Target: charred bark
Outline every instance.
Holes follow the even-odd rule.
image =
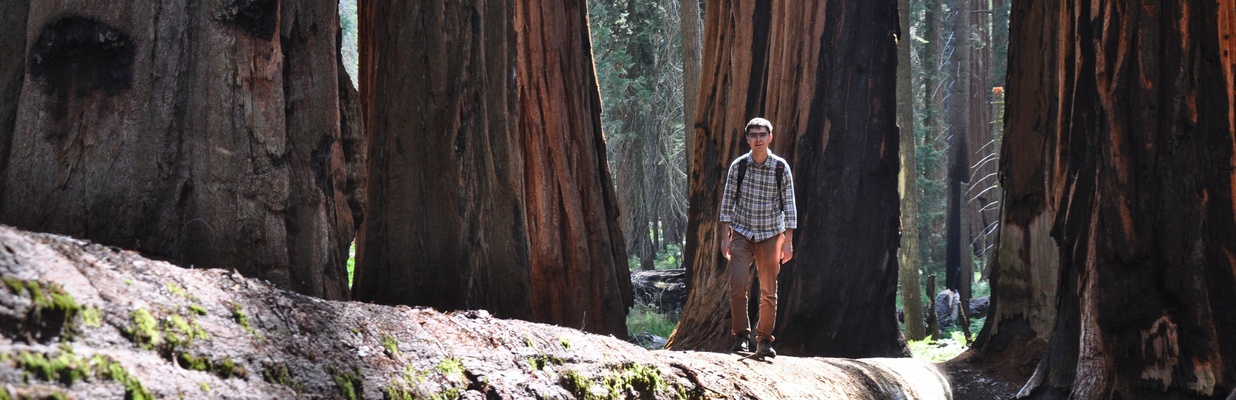
[[[224,6],[208,4],[122,9],[102,3],[33,3],[29,10],[30,42],[25,77],[0,200],[0,220],[29,229],[63,233],[136,250],[186,266],[230,268],[309,295],[346,299],[346,245],[352,235],[349,209],[337,210],[340,183],[339,102],[335,72],[337,16],[331,2],[301,2],[253,1]]]
[[[30,0],[12,0],[0,4],[0,54],[10,55],[0,60],[0,198],[2,198],[7,174],[3,173],[8,160],[10,147],[15,133],[14,129],[25,70],[25,58],[17,55],[25,54],[27,38],[26,25]]]
[[[1231,167],[1236,156],[1236,122],[1232,27],[1236,24],[1236,6],[1229,2],[1186,2],[1151,2],[1134,6],[1108,2],[1019,5],[1013,11],[1012,24],[1042,28],[1014,31],[1012,51],[1026,51],[1025,45],[1041,40],[1049,57],[1025,59],[1009,68],[1045,69],[1059,76],[1058,85],[1047,85],[1047,98],[1014,94],[1010,102],[1033,102],[1025,107],[1045,113],[1056,105],[1046,99],[1058,99],[1062,112],[1042,151],[1052,173],[1062,177],[1058,207],[1051,234],[1060,245],[1060,305],[1046,355],[1020,394],[1034,398],[1161,398],[1224,397],[1236,387],[1236,320],[1236,315],[1226,311],[1236,305],[1236,251],[1235,174]],[[1033,132],[1008,130],[1010,136]]]
[[[906,354],[894,310],[897,273],[896,257],[899,201],[897,196],[898,144],[895,109],[896,55],[893,35],[897,22],[895,1],[872,2],[843,7],[806,2],[733,1],[711,5],[706,17],[704,71],[694,159],[686,259],[693,273],[690,293],[684,314],[668,346],[675,349],[722,350],[726,345],[731,320],[724,299],[728,290],[727,270],[719,251],[717,215],[726,166],[746,148],[740,135],[747,119],[761,114],[774,122],[773,151],[790,160],[796,181],[799,227],[795,235],[796,259],[782,267],[777,335],[777,350],[796,355],[885,356]]]

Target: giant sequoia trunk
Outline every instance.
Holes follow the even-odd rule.
[[[0,4],[0,54],[10,55],[0,59],[0,188],[4,187],[5,175],[2,168],[6,165],[9,154],[9,148],[13,138],[18,102],[21,91],[25,68],[24,57],[12,55],[24,54],[26,46],[26,21],[28,14],[29,0],[9,0]]]
[[[588,31],[587,9],[584,3],[571,0],[527,0],[516,4],[515,28],[518,38],[518,73],[519,99],[518,130],[521,137],[525,163],[523,167],[528,214],[528,234],[531,239],[532,304],[535,320],[626,338],[625,311],[634,304],[623,236],[618,221],[618,209],[606,153],[600,118],[601,108]]]
[[[388,304],[426,305],[444,309],[487,309],[499,316],[546,322],[625,337],[625,309],[631,304],[631,288],[599,123],[600,108],[586,32],[585,10],[579,5],[484,2],[469,4],[441,0],[421,2],[361,1],[362,104],[371,131],[369,209],[362,236],[355,284],[358,298]]]
[[[685,258],[692,271],[691,291],[681,320],[668,346],[675,349],[724,350],[731,320],[725,299],[728,288],[727,267],[719,252],[718,211],[725,170],[731,160],[747,150],[740,135],[748,118],[763,115],[774,123],[773,153],[784,155],[793,165],[800,225],[795,235],[796,259],[782,267],[776,348],[787,354],[857,357],[905,355],[894,307],[898,268],[896,257],[899,201],[897,196],[898,142],[895,111],[896,57],[894,37],[897,21],[895,0],[846,5],[809,2],[729,1],[710,4],[706,16],[705,56],[691,184],[691,207]]]
[[[62,233],[135,250],[187,266],[230,268],[309,295],[347,299],[346,258],[354,227],[345,193],[347,169],[342,147],[336,37],[338,18],[333,1],[278,2],[273,0],[155,7],[120,7],[108,2],[32,2],[28,15],[27,66],[10,147],[1,159],[4,177],[0,189],[0,221],[29,229]]]
[[[1236,174],[1231,167],[1236,161],[1236,65],[1231,57],[1236,48],[1236,6],[1232,2],[1156,1],[1126,7],[1121,2],[1053,2],[1019,3],[1013,11],[1012,51],[1019,62],[1010,65],[1010,89],[1039,84],[1045,95],[1011,92],[1010,109],[1057,115],[1052,125],[1008,124],[1010,139],[1029,134],[1026,144],[1044,144],[1016,151],[1042,150],[1042,164],[1026,157],[1034,166],[1048,165],[1046,194],[1022,198],[1057,202],[1051,234],[1060,246],[1059,307],[1047,352],[1021,394],[1036,398],[1138,398],[1229,397],[1236,385],[1236,308]],[[1035,206],[1022,209],[1031,227],[1051,206]],[[1044,127],[1050,128],[1045,138],[1035,134]],[[1023,185],[1038,187],[1044,181],[1032,180]],[[1012,163],[1014,174],[1024,170]]]

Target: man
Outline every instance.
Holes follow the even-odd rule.
[[[756,332],[757,348],[756,355],[775,358],[776,353],[772,346],[777,304],[777,277],[781,265],[793,258],[792,237],[797,221],[792,175],[787,162],[768,150],[773,138],[771,121],[761,118],[753,118],[745,127],[744,134],[751,151],[739,157],[730,165],[722,198],[720,219],[722,231],[721,253],[729,260],[730,279],[729,287],[734,339],[733,351],[747,351],[749,346],[750,324],[748,316],[748,298],[753,262],[760,282],[759,312]]]

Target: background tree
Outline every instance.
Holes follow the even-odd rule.
[[[1236,315],[1226,311],[1236,305],[1234,189],[1236,178],[1231,169],[1236,148],[1236,64],[1232,60],[1236,6],[1228,2],[1151,2],[1132,7],[1106,2],[1052,2],[1019,3],[1012,11],[1009,115],[1005,153],[1035,151],[1041,155],[1011,159],[1006,180],[1019,206],[1006,213],[1006,220],[1018,222],[1023,242],[1049,250],[1053,247],[1037,236],[1044,217],[1052,219],[1051,236],[1059,245],[1060,285],[1049,348],[1021,394],[1034,398],[1073,398],[1222,397],[1236,389],[1236,344],[1227,339],[1236,329]],[[1016,266],[1021,260],[1013,258],[1005,265]],[[994,308],[991,315],[1010,315]],[[1043,175],[1027,172],[1042,167]]]
[[[602,117],[607,137],[608,152],[612,161],[627,247],[641,269],[650,270],[658,258],[678,260],[685,227],[686,203],[686,174],[683,164],[684,155],[683,90],[684,78],[678,0],[590,1],[591,31],[595,44],[598,75],[604,107]]]
[[[362,103],[372,130],[370,202],[371,208],[360,243],[355,285],[358,298],[382,303],[426,305],[442,309],[486,309],[502,317],[527,319],[626,337],[625,310],[632,301],[625,254],[599,120],[600,109],[586,34],[586,11],[578,5],[525,2],[515,5],[492,2],[465,4],[449,1],[405,2],[359,2]]]
[[[806,2],[735,1],[710,4],[706,16],[704,72],[697,120],[702,121],[696,137],[686,258],[693,274],[690,294],[681,320],[667,347],[674,349],[722,350],[726,345],[730,324],[729,311],[723,301],[727,291],[726,268],[719,252],[717,216],[723,176],[730,161],[746,149],[740,134],[748,118],[763,114],[775,123],[774,153],[786,155],[795,170],[799,211],[795,260],[783,267],[778,324],[778,349],[791,355],[884,356],[906,354],[895,316],[894,306],[896,283],[898,141],[895,114],[896,53],[892,34],[896,29],[896,2],[888,1],[842,7]]]
[[[0,197],[0,221],[27,229],[61,233],[135,250],[187,266],[232,268],[306,294],[336,299],[348,298],[346,274],[347,244],[353,236],[353,211],[345,194],[349,165],[342,143],[343,126],[337,63],[337,16],[334,1],[285,2],[257,1],[221,6],[199,4],[163,9],[116,7],[109,3],[32,2],[28,10],[28,47],[22,46],[26,68],[12,133],[0,142],[7,144]]]
[[[905,332],[906,338],[912,340],[922,340],[926,335],[922,290],[920,286],[920,276],[918,246],[918,192],[916,182],[917,161],[915,155],[916,148],[911,70],[910,13],[909,0],[899,0],[898,4],[897,73],[897,113],[899,132],[900,169],[899,174],[900,213],[901,219],[900,230],[901,240],[898,252],[899,268],[899,289],[903,299]]]

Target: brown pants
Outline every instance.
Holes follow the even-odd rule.
[[[780,251],[785,237],[783,232],[761,242],[752,242],[740,234],[734,233],[730,251],[731,257],[729,264],[730,276],[729,284],[730,300],[734,335],[744,335],[750,331],[750,322],[748,316],[748,293],[751,283],[752,265],[754,261],[760,284],[759,318],[757,324],[756,339],[773,341],[772,332],[775,326],[778,284],[777,279],[780,267]]]

